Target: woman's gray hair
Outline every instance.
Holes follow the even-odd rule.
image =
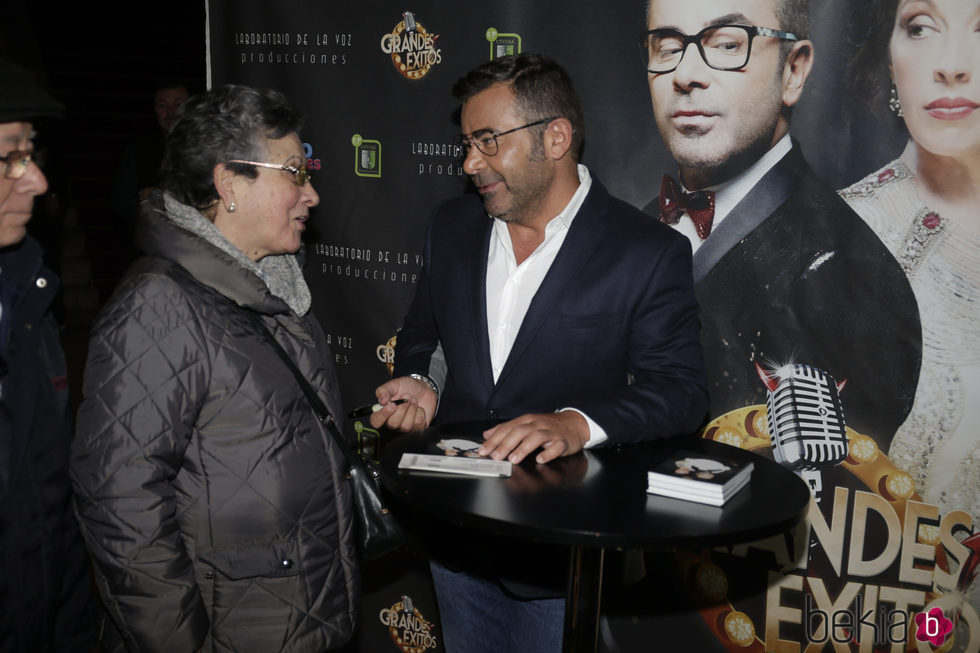
[[[303,121],[303,115],[278,91],[254,88],[241,85],[225,85],[191,97],[181,106],[175,123],[166,140],[165,151],[160,169],[160,187],[183,203],[203,211],[215,203],[219,197],[213,183],[213,170],[216,165],[235,159],[261,161],[266,156],[265,143],[267,139],[278,139],[299,131]],[[255,167],[241,164],[227,164],[233,171],[249,178],[255,178],[258,173]]]

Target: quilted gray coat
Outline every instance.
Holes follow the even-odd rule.
[[[335,371],[323,333],[310,309],[310,296],[295,256],[270,256],[255,264],[234,247],[201,214],[160,193],[145,205],[137,238],[147,255],[132,266],[103,310],[92,332],[71,466],[78,515],[87,546],[94,559],[100,595],[112,620],[103,650],[125,650],[190,653],[194,651],[321,651],[344,644],[351,635],[359,592],[357,560],[353,542],[349,489],[343,474],[343,454],[315,416],[290,371],[249,320],[247,311],[257,312],[336,416],[341,414]]]

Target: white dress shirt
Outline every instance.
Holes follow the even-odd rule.
[[[496,382],[512,348],[529,306],[561,247],[572,223],[591,187],[591,175],[585,166],[578,164],[579,187],[563,210],[547,223],[543,242],[518,266],[507,222],[495,218],[489,250],[486,281],[487,321],[493,377]],[[589,425],[590,438],[585,447],[592,447],[606,440],[607,436],[602,428],[581,411],[576,411],[584,417]]]
[[[712,230],[716,229],[721,222],[761,179],[774,166],[792,149],[791,135],[787,134],[743,173],[719,185],[697,190],[709,190],[715,192],[715,209]],[[693,251],[697,251],[704,241],[698,236],[694,223],[685,211],[676,224],[671,226],[686,236],[691,243]],[[691,192],[685,188],[685,192]]]

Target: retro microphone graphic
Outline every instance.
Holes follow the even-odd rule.
[[[407,11],[403,13],[405,25],[405,33],[411,33],[416,30],[417,26],[413,12]]]
[[[840,394],[847,382],[836,383],[833,377],[824,371],[806,364],[789,364],[769,373],[755,362],[756,372],[768,390],[767,417],[770,439],[776,461],[800,474],[809,485],[817,500],[822,485],[820,470],[837,466],[847,457],[848,449],[843,409]]]
[[[413,601],[411,597],[407,595],[402,595],[401,597],[402,607],[403,605],[401,612],[406,613],[412,614],[415,610]]]

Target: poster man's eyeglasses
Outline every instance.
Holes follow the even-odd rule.
[[[670,73],[678,67],[690,44],[695,44],[703,61],[711,68],[724,71],[743,69],[748,63],[754,38],[760,36],[796,42],[799,38],[794,34],[769,28],[747,25],[716,25],[704,29],[693,35],[688,35],[673,29],[653,29],[640,36],[639,44],[644,64],[648,72],[657,74]]]

